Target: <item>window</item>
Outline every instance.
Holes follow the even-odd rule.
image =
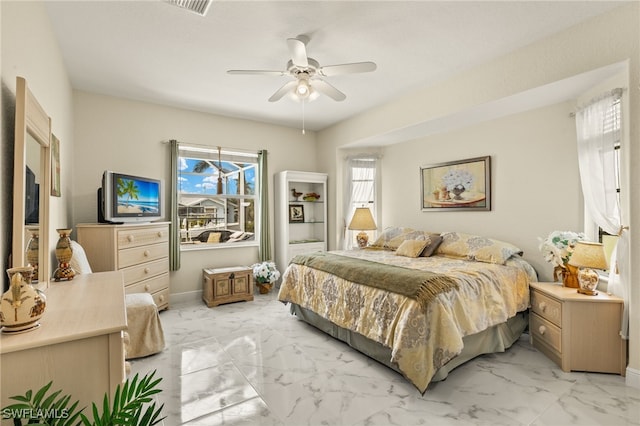
[[[216,246],[255,241],[256,224],[257,182],[258,171],[257,154],[240,153],[220,148],[205,148],[181,145],[179,149],[178,172],[178,214],[180,225],[180,240],[183,247],[187,245],[199,245]]]
[[[378,161],[377,157],[357,157],[347,159],[347,196],[348,200],[345,209],[346,216],[345,225],[345,229],[347,227],[357,207],[368,207],[371,211],[375,222],[378,223],[377,219],[376,196],[377,189],[376,184],[378,173]],[[355,246],[355,236],[359,231],[351,231],[346,229],[344,244],[345,248],[351,248]],[[366,231],[371,241],[375,235],[375,231]]]
[[[614,143],[614,150],[611,157],[611,161],[615,176],[615,187],[617,194],[618,204],[620,204],[621,182],[620,154],[621,148],[621,100],[619,97],[613,104],[611,108],[606,111],[604,118],[604,129],[605,133],[609,133],[615,135],[616,139]],[[612,251],[617,242],[618,236],[607,233],[602,228],[598,227],[592,219],[587,218],[586,225],[597,232],[595,236],[599,242],[603,243],[605,250],[608,264],[609,263]],[[595,233],[587,229],[587,235]]]

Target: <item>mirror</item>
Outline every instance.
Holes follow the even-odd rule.
[[[50,272],[49,233],[49,198],[51,187],[50,140],[51,132],[51,123],[50,119],[28,88],[26,80],[17,76],[16,87],[16,105],[14,161],[13,228],[12,257],[13,267],[37,263],[37,277],[33,277],[42,285],[47,286]],[[37,256],[27,256],[27,245],[34,234],[37,235]]]

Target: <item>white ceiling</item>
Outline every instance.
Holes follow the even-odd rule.
[[[603,1],[352,1],[214,1],[205,18],[161,1],[79,1],[48,1],[46,7],[74,88],[87,91],[212,113],[273,123],[297,128],[301,125],[302,105],[286,98],[272,104],[266,100],[291,77],[284,76],[228,75],[228,69],[252,69],[285,70],[289,55],[286,39],[302,34],[309,35],[308,54],[324,65],[366,61],[378,63],[376,72],[324,78],[348,96],[340,103],[323,96],[305,106],[305,127],[311,130],[320,130],[363,111],[389,101],[413,89],[428,86],[619,6],[623,2]]]

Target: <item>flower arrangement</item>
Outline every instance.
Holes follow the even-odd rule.
[[[258,263],[252,265],[253,275],[257,283],[272,283],[276,281],[280,276],[280,272],[278,271],[274,262],[264,261],[266,262]]]
[[[540,242],[539,248],[547,262],[552,263],[555,267],[565,268],[578,241],[587,239],[584,233],[578,233],[570,231],[552,231],[545,240],[539,238]]]
[[[474,177],[469,171],[462,169],[450,169],[443,175],[442,179],[442,183],[448,191],[452,191],[458,185],[463,187],[467,192],[472,186],[474,181]]]

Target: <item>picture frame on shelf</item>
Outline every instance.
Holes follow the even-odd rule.
[[[491,171],[490,156],[479,157],[424,166],[420,168],[421,190],[421,211],[491,211]]]
[[[304,206],[301,204],[290,204],[289,207],[289,222],[292,223],[303,223],[304,221]]]

